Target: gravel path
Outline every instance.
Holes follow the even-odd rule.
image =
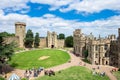
[[[81,57],[77,57],[73,54],[69,52],[68,52],[71,57],[71,62],[65,63],[64,64],[53,67],[46,69],[47,70],[51,70],[49,69],[56,71],[54,72],[58,71],[68,68],[72,66],[86,66],[84,67],[88,68],[92,70],[92,68],[97,68],[98,66],[98,65],[93,65],[85,63],[79,58]],[[103,72],[103,70],[110,79],[111,80],[117,80],[115,76],[113,76],[113,74],[109,71],[114,67],[108,66],[99,65],[99,69],[100,72]],[[22,70],[16,69],[10,73],[7,74],[7,78],[9,78],[9,76],[13,73],[15,73],[19,76],[23,78],[24,76],[25,70]],[[44,75],[44,71],[42,71],[39,76],[43,76]],[[35,78],[34,77],[30,77],[30,80],[34,80]]]

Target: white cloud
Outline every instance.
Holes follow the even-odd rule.
[[[74,10],[78,13],[80,12],[84,12],[86,13],[84,14],[89,13],[99,12],[106,9],[115,10],[116,10],[120,11],[120,0],[81,0],[83,1],[79,0],[31,0],[32,3],[37,3],[46,4],[51,6],[49,10],[54,10],[58,9],[62,12],[66,12],[69,11]]]
[[[25,9],[24,12],[25,10],[28,11],[29,7],[27,4],[27,2],[30,0],[2,0],[0,3],[0,9],[5,10],[7,12],[18,11],[24,9]]]
[[[80,1],[69,4],[68,8],[64,8],[62,9],[61,7],[60,11],[65,12],[72,10],[76,10],[78,12],[83,12],[90,13],[99,12],[106,9],[115,10],[120,10],[120,6],[119,3],[120,5],[120,0],[108,0],[110,1],[106,0],[82,0],[84,1]]]
[[[3,9],[7,12],[18,11],[22,10],[21,11],[21,13],[25,13],[29,11],[30,6],[27,5],[28,2],[34,3],[45,4],[50,5],[49,11],[50,10],[55,10],[57,9],[62,12],[66,12],[69,11],[74,10],[78,13],[84,12],[83,14],[98,12],[99,12],[106,9],[115,10],[119,12],[120,10],[120,0],[108,0],[110,1],[106,0],[2,0],[0,4],[0,9],[4,10]],[[40,7],[37,8],[40,9],[41,9],[41,5]]]
[[[86,34],[90,34],[88,33],[93,32],[94,35],[97,36],[100,34],[103,36],[105,36],[109,34],[116,34],[118,33],[117,30],[119,28],[120,24],[120,16],[114,16],[105,20],[97,20],[90,22],[81,22],[74,20],[65,20],[61,18],[51,14],[46,14],[41,17],[31,17],[27,15],[15,14],[11,13],[13,14],[3,15],[3,11],[0,11],[0,13],[2,13],[0,16],[0,32],[5,31],[12,33],[16,31],[15,30],[14,23],[18,21],[25,22],[27,25],[27,29],[32,29],[33,32],[36,33],[34,32],[39,32],[41,36],[46,36],[48,30],[52,31],[56,31],[58,33],[65,33],[67,35],[72,35],[72,34],[74,30],[79,28],[83,30],[81,31]]]

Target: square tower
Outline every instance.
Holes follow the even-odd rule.
[[[22,22],[16,22],[15,25],[15,36],[19,37],[19,47],[22,47],[23,49],[24,45],[24,41],[26,28],[26,24]]]

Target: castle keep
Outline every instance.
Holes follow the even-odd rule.
[[[15,25],[15,36],[19,38],[19,47],[24,47],[24,40],[26,33],[26,24],[22,22],[16,22]]]

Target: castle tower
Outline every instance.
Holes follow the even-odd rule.
[[[26,24],[22,22],[16,22],[15,25],[15,36],[19,37],[19,47],[22,47],[23,49],[24,45],[24,41],[26,28]]]
[[[118,67],[120,67],[120,28],[118,28]]]
[[[52,32],[52,33],[48,31],[47,34],[47,43],[49,48],[57,48],[57,34],[54,32]]]
[[[57,48],[57,35],[54,31],[52,34],[52,43],[53,47]]]

